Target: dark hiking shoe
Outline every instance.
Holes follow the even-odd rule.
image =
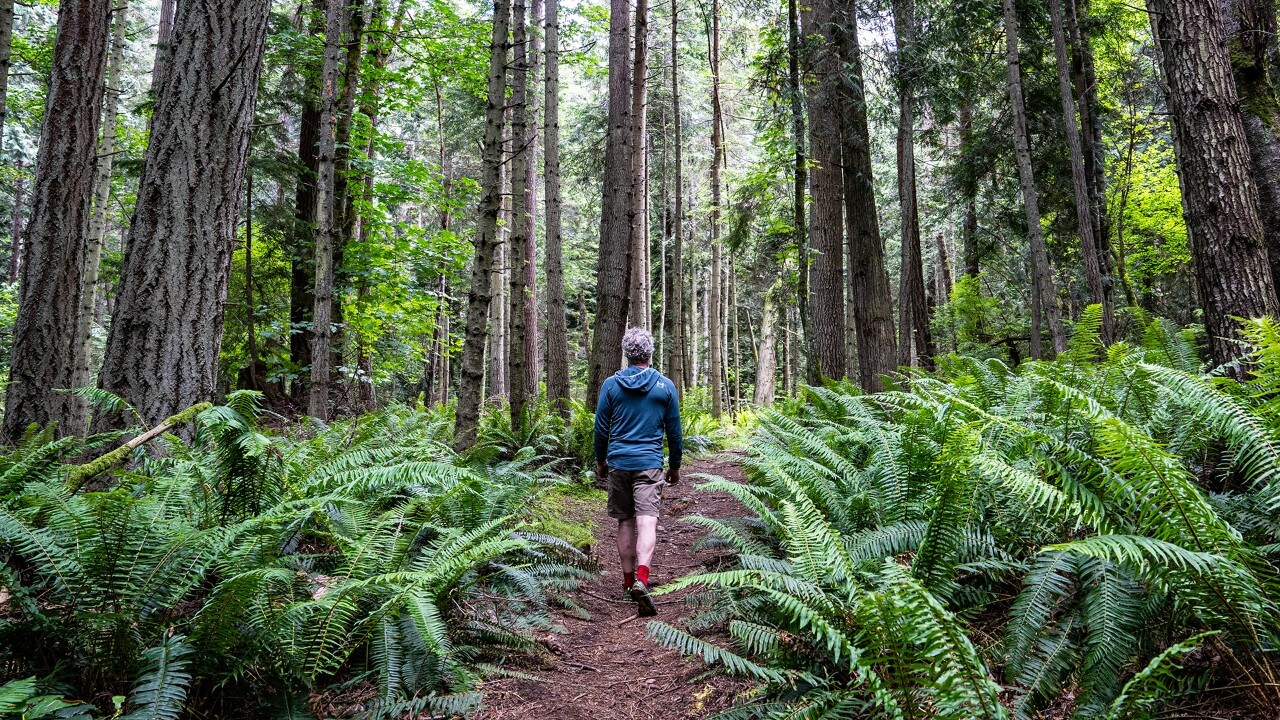
[[[636,580],[631,586],[629,591],[631,599],[637,603],[638,609],[637,614],[642,617],[651,617],[657,614],[656,607],[651,599],[648,586],[640,580]]]

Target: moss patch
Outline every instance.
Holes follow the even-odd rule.
[[[580,484],[566,484],[557,486],[537,497],[530,509],[530,526],[533,531],[562,538],[583,551],[595,544],[595,524],[591,518],[606,505],[607,496],[604,491]]]

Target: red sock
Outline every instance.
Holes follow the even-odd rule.
[[[632,572],[624,572],[624,589],[628,589],[635,581],[636,577],[636,573]]]
[[[650,568],[646,565],[638,565],[636,573],[636,578],[642,582],[647,586],[649,582],[649,576]]]

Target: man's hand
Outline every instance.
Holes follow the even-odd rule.
[[[666,473],[666,483],[670,485],[678,485],[680,481],[680,472],[678,468],[674,468],[672,469],[668,469]]]
[[[600,482],[604,482],[607,478],[608,471],[606,463],[600,463],[597,465],[596,472],[597,478]]]

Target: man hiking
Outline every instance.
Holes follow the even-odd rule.
[[[600,390],[594,425],[594,445],[598,477],[607,479],[609,516],[618,520],[617,544],[623,571],[624,591],[637,603],[639,616],[656,616],[656,609],[649,592],[650,565],[655,546],[662,486],[678,484],[682,455],[682,435],[677,393],[673,382],[650,366],[653,350],[652,334],[640,328],[630,328],[624,335],[622,349],[629,366],[605,380]],[[664,430],[670,453],[670,470],[663,474],[663,440]]]

